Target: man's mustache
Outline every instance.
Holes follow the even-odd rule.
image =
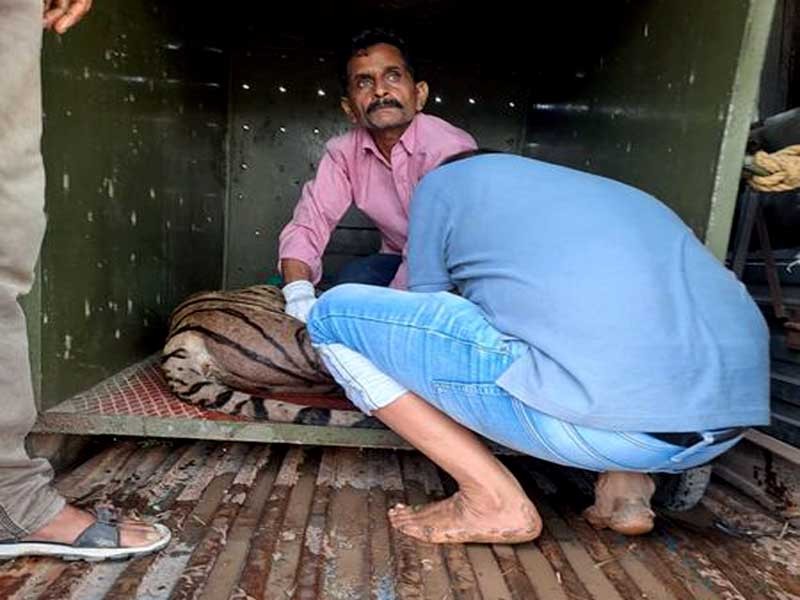
[[[368,114],[380,108],[388,107],[392,107],[402,109],[403,107],[401,103],[395,99],[391,98],[386,99],[380,99],[375,101],[368,106],[367,110],[367,114]]]

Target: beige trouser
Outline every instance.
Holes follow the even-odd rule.
[[[40,60],[43,0],[0,0],[0,539],[21,537],[52,519],[64,505],[64,501],[51,486],[52,469],[46,460],[28,458],[23,442],[34,422],[36,413],[30,376],[25,320],[16,298],[30,290],[36,261],[44,231],[44,173],[40,150],[41,125]]]

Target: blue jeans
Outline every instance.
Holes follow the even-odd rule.
[[[380,253],[356,259],[344,265],[334,279],[334,285],[349,283],[355,283],[386,287],[392,282],[403,258],[399,255]]]
[[[662,441],[646,433],[602,430],[574,425],[547,415],[523,403],[495,384],[495,380],[527,349],[525,343],[502,334],[491,326],[478,306],[458,296],[448,293],[414,293],[362,285],[341,285],[323,294],[312,310],[307,324],[310,336],[332,373],[354,403],[368,413],[394,400],[407,388],[464,426],[500,444],[526,454],[555,463],[596,471],[677,472],[706,463],[735,444],[739,438],[711,445],[714,433],[705,436],[705,441],[688,449]],[[331,360],[334,355],[326,351],[342,345],[362,362]],[[380,390],[383,386],[389,390],[382,400]]]

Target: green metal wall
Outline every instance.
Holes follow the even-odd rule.
[[[334,50],[349,33],[371,23],[389,25],[408,33],[420,75],[432,85],[428,110],[472,132],[482,146],[514,151],[621,179],[657,195],[676,209],[719,255],[727,239],[744,142],[774,0],[614,0],[567,3],[460,3],[453,0],[415,0],[276,3],[243,2],[211,12],[185,0],[158,3],[123,0],[98,3],[84,23],[62,38],[49,36],[44,51],[45,139],[49,228],[41,260],[40,285],[27,302],[44,406],[49,406],[161,347],[168,311],[185,296],[198,289],[252,285],[275,272],[278,233],[289,218],[303,182],[313,176],[325,141],[348,127],[340,111]],[[335,232],[325,264],[330,275],[346,260],[376,248],[377,237],[369,221],[352,213]]]
[[[43,144],[47,175],[48,230],[41,258],[40,351],[42,404],[46,407],[100,380],[161,346],[166,317],[174,304],[196,289],[220,287],[222,269],[228,62],[211,22],[186,18],[194,10],[188,2],[164,3],[130,0],[123,3],[99,2],[85,21],[63,38],[47,34],[43,58],[45,129]]]
[[[706,239],[719,257],[725,250],[750,116],[754,103],[773,7],[772,0],[728,0],[721,2],[686,0],[652,0],[645,2],[607,2],[590,34],[579,39],[569,38],[574,45],[564,60],[543,61],[535,64],[532,78],[537,84],[528,121],[525,154],[616,178],[652,193],[675,209],[702,239]]]

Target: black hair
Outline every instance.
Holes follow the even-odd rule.
[[[339,75],[343,93],[347,94],[349,83],[348,64],[353,57],[370,47],[381,43],[391,45],[398,49],[411,76],[415,79],[415,70],[406,41],[395,32],[382,28],[370,28],[361,31],[352,37],[348,45],[342,50],[339,62]]]
[[[446,158],[438,165],[439,167],[476,156],[488,154],[502,154],[502,151],[489,148],[478,148],[476,149],[468,150],[457,153]]]

